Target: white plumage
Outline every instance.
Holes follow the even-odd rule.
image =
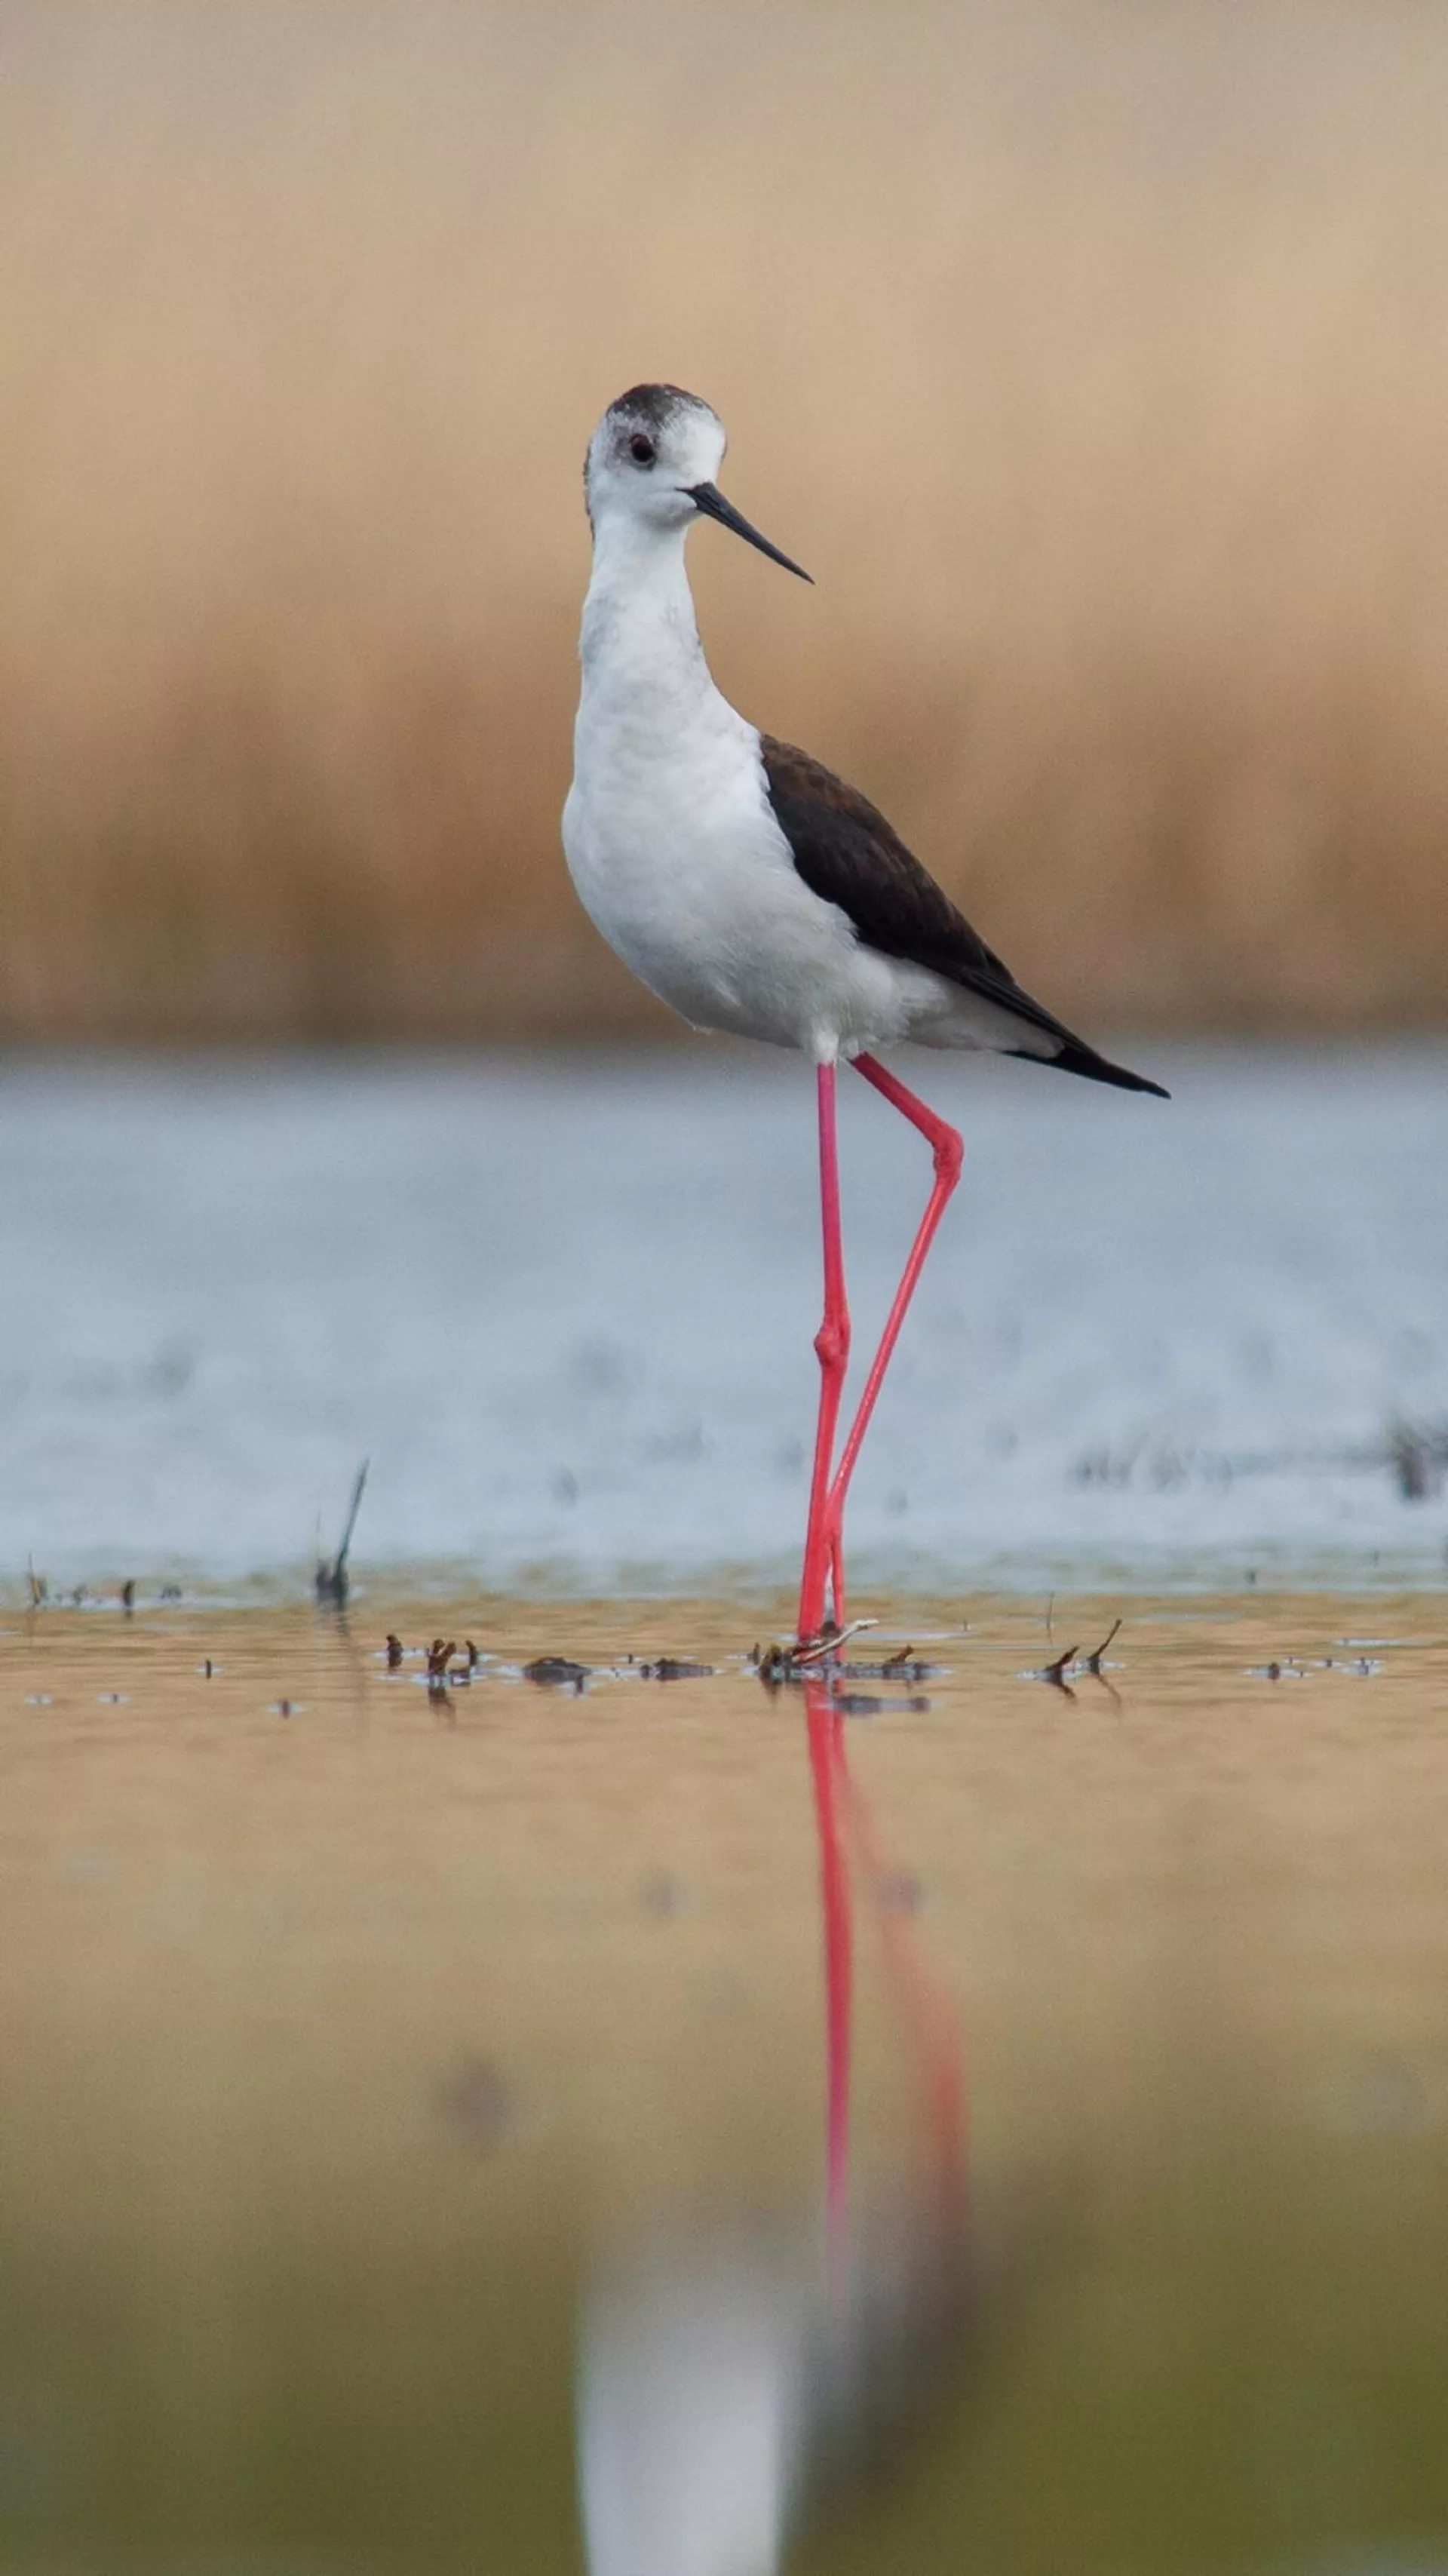
[[[587,488],[595,555],[581,626],[582,688],[575,733],[575,773],[562,820],[565,851],[578,896],[605,939],[647,987],[696,1026],[800,1048],[823,1063],[905,1040],[956,1047],[1009,1047],[1051,1057],[1052,1039],[925,967],[864,945],[848,915],[805,884],[770,800],[758,733],[717,690],[703,654],[684,562],[684,538],[700,511],[693,492],[711,488],[726,447],[724,429],[709,406],[682,394],[648,429],[655,461],[643,468],[629,454],[629,414],[616,405],[598,425],[588,451]]]

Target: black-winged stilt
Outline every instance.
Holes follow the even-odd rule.
[[[802,579],[808,577],[724,500],[714,481],[725,451],[725,430],[708,404],[674,386],[639,385],[611,404],[591,436],[584,479],[595,552],[581,628],[582,688],[562,837],[576,891],[604,938],[654,993],[697,1026],[803,1049],[816,1064],[824,1253],[824,1315],[816,1341],[821,1387],[798,1620],[801,1641],[822,1631],[828,1591],[837,1624],[845,1619],[841,1528],[849,1480],[914,1288],[962,1164],[962,1138],[878,1061],[873,1050],[903,1042],[1013,1054],[1122,1088],[1164,1095],[1160,1086],[1105,1060],[1024,991],[871,804],[806,754],[756,730],[718,692],[704,659],[684,564],[684,538],[697,516],[714,518]],[[833,1454],[850,1338],[842,1252],[835,1119],[835,1068],[851,1064],[924,1135],[934,1154],[935,1181],[842,1450]]]

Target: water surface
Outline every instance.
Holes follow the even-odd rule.
[[[475,1592],[442,1602],[393,1592],[334,1613],[51,1609],[0,1626],[0,2564],[28,2576],[132,2570],[746,2576],[982,2566],[1117,2576],[1442,2568],[1447,2563],[1448,1951],[1445,1629],[1429,1597],[1080,1598],[1056,1609],[993,1595],[892,1604],[834,1687],[767,1689],[749,1658],[788,1604],[535,1603]],[[540,1656],[587,1667],[550,1685],[522,1677]],[[1097,1646],[1121,1616],[1099,1676],[1058,1658]],[[430,1687],[423,1647],[456,1646]]]
[[[14,1588],[30,1559],[55,1587],[168,1574],[221,1583],[305,1570],[319,1523],[334,1541],[358,1461],[373,1461],[357,1546],[361,1563],[516,1589],[707,1589],[784,1581],[798,1558],[813,1415],[820,1289],[812,1082],[795,1059],[702,1045],[655,1058],[54,1066],[13,1062],[0,1073],[0,1576]],[[1174,1087],[1165,1105],[1019,1066],[906,1057],[901,1064],[964,1129],[967,1164],[881,1402],[853,1493],[850,1557],[860,1580],[919,1588],[1051,1583],[1442,1579],[1448,1403],[1448,1059],[1443,1050],[1173,1051],[1149,1043],[1135,1052]],[[859,1350],[882,1318],[930,1177],[920,1141],[861,1082],[842,1086],[846,1247]]]

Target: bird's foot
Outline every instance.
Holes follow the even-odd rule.
[[[874,1618],[860,1617],[840,1623],[831,1618],[826,1618],[814,1636],[797,1641],[791,1651],[791,1659],[796,1667],[807,1668],[817,1667],[831,1660],[852,1637],[879,1624]]]

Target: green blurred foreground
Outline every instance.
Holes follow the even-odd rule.
[[[1427,1604],[1315,1599],[1071,1604],[1069,1636],[1018,1604],[942,1603],[910,1632],[930,1672],[852,1682],[843,1731],[855,1969],[848,2240],[825,2262],[820,1867],[801,1694],[761,1688],[736,1610],[358,1601],[345,1622],[293,1613],[12,1614],[0,1636],[0,2042],[7,2072],[0,2118],[0,2566],[20,2571],[557,2571],[665,2564],[603,2556],[611,2506],[597,2411],[612,2403],[645,2457],[650,2429],[600,2285],[631,2283],[664,2348],[666,2509],[680,2511],[729,2402],[707,2365],[729,2283],[769,2282],[782,2318],[804,2320],[781,2444],[803,2443],[789,2570],[1020,2568],[1119,2576],[1435,2567],[1448,2563],[1448,2458],[1444,2449],[1448,1928],[1439,1638]],[[405,1643],[475,1635],[475,1678],[428,1687],[417,1652],[387,1670],[386,1628]],[[1102,1679],[1078,1672],[1070,1698],[1032,1675],[1076,1638],[1091,1645],[1125,1612]],[[582,1692],[529,1685],[518,1666],[543,1651],[593,1667]],[[626,1663],[667,1649],[715,1671],[665,1682]]]

